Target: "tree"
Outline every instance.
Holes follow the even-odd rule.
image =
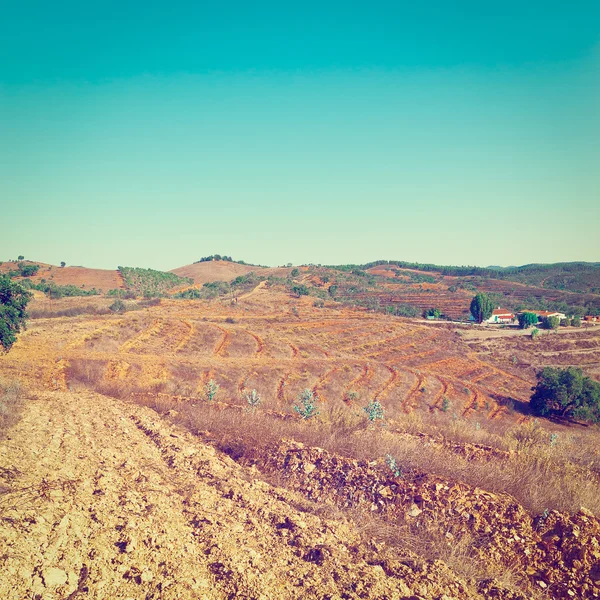
[[[303,295],[309,295],[309,290],[307,286],[303,284],[300,284],[292,286],[291,290],[295,295],[299,297]]]
[[[546,367],[537,374],[538,381],[531,398],[530,405],[535,413],[544,416],[572,417],[596,423],[600,421],[600,384],[584,375],[582,370],[574,367],[569,367],[565,369]]]
[[[423,311],[423,317],[428,318],[426,317],[440,318],[442,314],[440,310],[437,308],[430,308]]]
[[[519,325],[521,329],[526,329],[533,325],[536,325],[538,321],[538,316],[534,313],[528,312],[524,312],[518,315],[518,319]]]
[[[492,315],[493,309],[493,304],[490,298],[485,293],[478,293],[473,298],[470,305],[470,311],[474,319],[479,323],[481,323]]]
[[[579,316],[575,316],[572,320],[572,326],[575,327],[581,327],[581,319]]]
[[[560,323],[560,319],[556,316],[551,316],[549,317],[544,317],[542,321],[542,324],[545,329],[558,329]]]
[[[64,268],[66,265],[66,264],[63,260],[62,262],[61,260],[60,267]]]
[[[8,352],[16,340],[16,334],[20,332],[21,328],[25,328],[27,316],[26,309],[27,304],[33,295],[7,276],[0,276],[0,345],[6,353]]]
[[[18,258],[19,262],[20,261],[24,260],[24,256],[23,255],[19,255]]]

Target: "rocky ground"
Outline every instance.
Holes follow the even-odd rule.
[[[27,401],[25,415],[0,444],[0,537],[2,569],[0,597],[13,600],[28,598],[156,598],[175,599],[198,598],[332,598],[481,598],[471,585],[455,576],[443,563],[412,560],[381,565],[378,548],[365,545],[350,522],[338,516],[326,518],[301,496],[272,486],[189,434],[162,422],[155,412],[89,392],[42,392]]]

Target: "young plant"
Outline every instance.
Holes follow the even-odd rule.
[[[367,416],[369,422],[374,423],[378,420],[384,420],[384,412],[383,407],[378,400],[373,400],[368,403],[363,409]]]
[[[318,397],[316,393],[309,389],[304,389],[299,395],[293,407],[296,412],[305,420],[307,420],[320,414],[320,412],[317,407]]]
[[[403,476],[402,468],[398,465],[396,459],[392,455],[388,454],[386,456],[386,463],[393,475],[396,477],[402,478]]]
[[[441,409],[443,412],[447,412],[449,409],[451,405],[451,404],[448,398],[446,397],[444,397],[442,403]]]
[[[205,391],[206,397],[209,402],[212,402],[215,398],[219,390],[219,385],[212,379],[208,381],[205,387]]]
[[[244,396],[248,405],[248,410],[253,411],[260,405],[261,399],[259,394],[256,389],[252,389],[251,393],[245,392]]]

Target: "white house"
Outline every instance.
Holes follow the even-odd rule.
[[[506,309],[498,308],[493,310],[492,315],[485,321],[488,323],[512,323],[515,318],[515,314]]]

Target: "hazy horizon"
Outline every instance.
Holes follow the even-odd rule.
[[[4,215],[16,225],[4,228],[0,243],[2,261],[21,255],[44,261],[114,269],[118,264],[169,270],[218,251],[260,265],[364,263],[381,258],[424,263],[488,266],[600,260],[598,203],[600,188],[600,5],[587,1],[570,7],[558,2],[507,3],[500,9],[464,1],[458,9],[440,1],[421,7],[387,3],[284,6],[274,3],[215,6],[145,3],[86,5],[65,1],[58,6],[37,3],[7,7],[0,52],[0,193]]]

